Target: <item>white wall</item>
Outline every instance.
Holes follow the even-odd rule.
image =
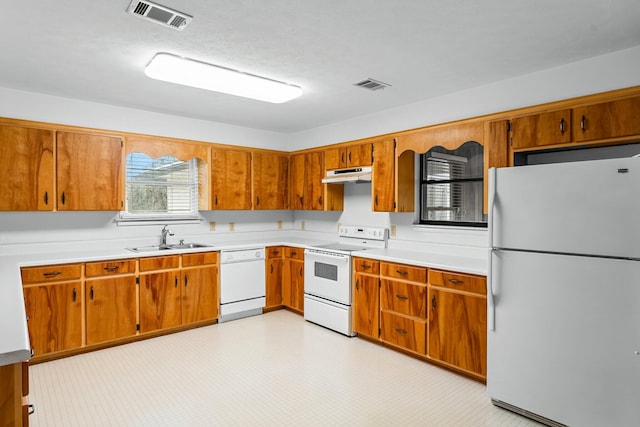
[[[110,105],[37,93],[16,90],[0,87],[0,117],[4,117],[110,130],[163,136],[226,144],[289,151],[284,134],[209,121],[199,120]]]
[[[427,100],[329,125],[300,132],[290,135],[289,151],[342,142],[488,114],[605,91],[640,85],[640,45],[633,48],[553,68]]]

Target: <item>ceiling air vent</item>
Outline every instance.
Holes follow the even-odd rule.
[[[355,84],[357,86],[367,89],[372,90],[376,90],[383,89],[387,87],[390,87],[391,85],[382,82],[369,78],[367,79],[362,81]]]
[[[192,16],[186,14],[149,1],[132,0],[127,10],[127,12],[133,15],[177,30],[182,31],[187,24],[193,19]]]

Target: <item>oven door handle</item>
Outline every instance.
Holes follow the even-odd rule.
[[[331,260],[335,262],[340,262],[349,263],[350,255],[341,254],[331,255],[320,252],[318,252],[311,250],[305,250],[305,255],[309,257],[310,261],[316,258],[328,260]]]

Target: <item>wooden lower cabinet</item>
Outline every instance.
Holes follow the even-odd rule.
[[[179,269],[169,271],[150,273],[140,275],[140,332],[145,333],[178,326],[181,324],[181,287],[179,284],[179,277],[180,273]]]
[[[283,303],[283,269],[284,263],[283,259],[284,251],[283,247],[269,247],[266,251],[266,299],[265,308],[267,309],[281,307]]]
[[[482,277],[430,270],[429,275],[429,306],[428,357],[456,368],[475,376],[486,379],[486,362],[487,346],[486,279]],[[442,277],[447,278],[446,282],[442,281]]]
[[[0,366],[0,426],[5,427],[24,427],[29,425],[29,415],[34,411],[34,406],[28,403],[29,385],[28,370],[29,362],[19,362],[13,364]]]
[[[486,277],[355,257],[353,261],[353,313],[354,331],[358,334],[382,342],[411,353],[423,359],[432,361],[481,380],[486,379],[486,341],[487,325],[486,302]]]
[[[182,324],[188,324],[208,320],[212,320],[218,318],[219,308],[218,285],[219,270],[217,266],[201,266],[182,270],[182,298],[181,302],[182,314]]]
[[[358,334],[377,339],[379,336],[379,289],[380,285],[379,270],[380,261],[375,261],[362,258],[353,258],[353,282],[354,286],[353,295],[353,330]]]
[[[43,355],[75,349],[82,347],[82,284],[80,280],[48,284],[28,285],[23,288],[24,293],[26,314],[28,319],[29,337],[34,356],[38,357]]]
[[[283,265],[282,300],[283,305],[292,309],[300,313],[304,312],[304,249],[292,247],[285,247],[284,250],[285,257]]]
[[[86,312],[86,344],[89,345],[136,335],[136,279],[134,275],[123,277],[111,277],[87,280],[85,284]]]

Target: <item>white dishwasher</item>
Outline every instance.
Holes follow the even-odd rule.
[[[234,250],[221,250],[220,301],[220,317],[219,322],[224,322],[254,315],[261,314],[265,303],[265,247]]]

